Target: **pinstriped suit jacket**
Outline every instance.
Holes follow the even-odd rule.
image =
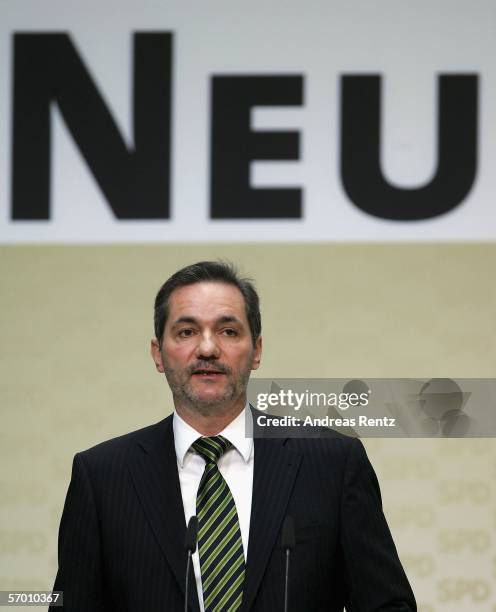
[[[341,611],[416,610],[415,600],[401,565],[382,511],[378,482],[360,441],[328,430],[319,439],[256,438],[252,509],[242,612],[274,612],[283,609],[284,589],[284,556],[280,544],[280,532],[285,515],[291,515],[295,521],[296,543],[291,562],[290,609],[295,612]],[[103,443],[76,455],[59,531],[59,566],[54,589],[64,591],[64,612],[173,612],[184,610],[184,580],[186,557],[183,546],[186,528],[175,455],[172,420],[171,415],[157,424]],[[189,597],[191,612],[199,612],[195,581],[191,575]]]

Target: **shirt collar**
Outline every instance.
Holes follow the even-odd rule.
[[[246,424],[251,431],[252,427],[252,417],[248,402],[241,413],[218,434],[226,438],[240,454],[246,463],[249,461],[253,447],[253,438],[246,435]],[[173,427],[175,450],[177,459],[181,468],[183,467],[185,457],[191,446],[202,434],[197,431],[183,420],[175,411],[173,417]]]

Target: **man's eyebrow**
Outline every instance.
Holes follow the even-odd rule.
[[[198,324],[198,322],[196,318],[191,316],[181,316],[171,325],[174,326],[184,323],[194,324],[194,325]]]
[[[198,321],[195,317],[191,316],[180,316],[171,326],[176,326],[185,323],[196,325],[199,325]],[[236,323],[240,324],[241,322],[236,316],[232,315],[223,315],[218,317],[216,321],[217,324],[230,323]]]
[[[236,316],[232,315],[224,315],[220,317],[217,320],[218,323],[241,323],[241,322]]]

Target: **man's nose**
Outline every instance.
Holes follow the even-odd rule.
[[[207,332],[200,335],[199,342],[197,346],[196,354],[197,358],[218,358],[220,351],[219,346],[216,340],[215,334]]]

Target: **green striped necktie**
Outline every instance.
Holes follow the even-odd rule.
[[[245,564],[241,534],[235,503],[229,487],[218,469],[217,463],[220,458],[232,445],[228,440],[221,436],[198,438],[191,447],[203,457],[206,463],[197,494],[196,510],[199,524],[198,545],[205,612],[214,612],[237,611],[241,607],[245,572]]]

